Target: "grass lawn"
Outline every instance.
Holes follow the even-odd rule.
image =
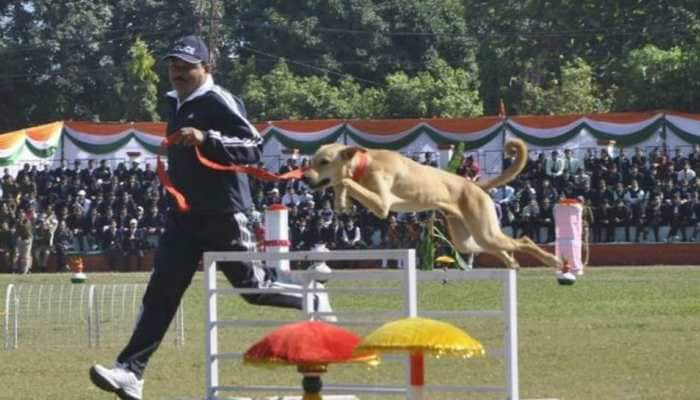
[[[700,267],[641,267],[636,268],[591,268],[573,287],[557,286],[552,272],[544,269],[523,269],[518,274],[519,330],[521,398],[602,399],[700,399]],[[110,364],[120,349],[117,344],[99,348],[60,345],[64,341],[77,339],[48,332],[43,343],[10,351],[0,350],[0,399],[111,399],[89,384],[87,369],[95,362]],[[202,398],[204,385],[202,280],[199,274],[185,297],[186,345],[180,348],[165,344],[153,357],[146,374],[145,399]],[[422,283],[419,288],[420,309],[441,310],[480,310],[500,307],[500,294],[495,283]],[[426,383],[447,384],[502,385],[504,364],[501,359],[485,358],[466,360],[427,360]],[[236,361],[224,363],[221,369],[222,384],[299,384],[300,378],[293,368],[263,369],[248,367]],[[360,366],[332,366],[323,382],[363,383],[382,382],[399,383],[405,377],[400,363],[388,361],[376,369]],[[337,310],[366,310],[367,321],[381,310],[396,310],[400,303],[400,295],[353,295],[342,293],[332,297]],[[249,306],[236,296],[220,299],[220,314],[229,318],[256,319],[262,315],[267,319],[297,319],[299,312]],[[500,319],[465,319],[449,321],[463,328],[490,348],[502,347]],[[221,351],[243,351],[269,329],[246,328],[221,333]],[[27,276],[0,275],[0,302],[4,307],[5,289],[8,283],[68,283],[68,274]],[[94,284],[146,282],[147,273],[127,274],[90,274],[89,281]],[[494,399],[494,395],[437,394],[430,399]],[[328,284],[331,290],[351,283],[336,281]],[[353,327],[362,335],[377,326]],[[377,286],[391,286],[393,282],[372,282]]]

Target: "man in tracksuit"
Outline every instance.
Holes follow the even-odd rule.
[[[142,312],[129,342],[117,358],[115,366],[112,370],[96,364],[90,369],[90,376],[94,384],[104,390],[115,393],[122,399],[137,400],[142,399],[143,373],[150,357],[157,349],[195,272],[204,251],[238,251],[255,250],[254,238],[249,230],[244,212],[250,205],[249,187],[246,176],[212,170],[202,165],[194,154],[196,145],[205,157],[218,163],[255,164],[260,160],[262,139],[256,129],[246,118],[245,110],[241,101],[214,83],[209,72],[207,47],[199,37],[188,36],[179,40],[164,59],[168,62],[169,77],[174,90],[167,94],[170,112],[167,128],[168,136],[177,133],[175,144],[168,148],[169,175],[174,187],[184,195],[190,206],[189,212],[179,213],[172,203],[165,229],[156,251],[153,270],[142,304]],[[279,288],[302,287],[294,282],[280,282],[276,270],[249,263],[219,263],[220,269],[233,286],[241,288],[275,287]],[[243,299],[253,304],[302,309],[302,297],[298,294],[273,293],[269,294],[244,294]],[[319,293],[313,300],[317,311],[332,312],[327,296]]]

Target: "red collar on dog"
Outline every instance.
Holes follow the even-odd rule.
[[[357,163],[353,172],[352,179],[357,182],[363,177],[367,169],[368,161],[365,151],[360,150],[356,152],[357,157]]]

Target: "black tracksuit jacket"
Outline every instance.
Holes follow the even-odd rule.
[[[210,75],[206,82],[183,102],[179,103],[175,92],[169,92],[167,96],[169,114],[166,134],[171,135],[180,129],[186,127],[196,128],[205,132],[206,139],[200,148],[202,155],[210,160],[223,164],[256,164],[261,158],[262,137],[247,119],[243,102],[214,83]],[[198,161],[193,147],[174,145],[168,148],[168,174],[174,186],[185,196],[191,207],[191,213],[211,214],[246,211],[252,204],[247,176],[226,172],[218,172],[204,166]],[[171,209],[176,209],[173,200],[168,195]]]

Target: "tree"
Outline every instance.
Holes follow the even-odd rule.
[[[144,41],[137,39],[131,47],[129,52],[131,57],[126,66],[125,77],[124,81],[117,84],[116,89],[124,105],[124,115],[122,119],[129,121],[141,121],[139,120],[152,121],[159,120],[157,109],[158,107],[158,87],[159,77],[154,71],[155,60]]]
[[[249,114],[253,119],[260,120],[320,118],[352,118],[361,114],[368,117],[377,115],[371,108],[380,105],[383,98],[374,91],[363,92],[359,86],[351,78],[342,79],[337,86],[332,84],[329,78],[325,76],[299,76],[294,74],[283,59],[269,73],[259,77],[252,74],[247,76],[247,81],[244,85],[242,95],[245,100]]]
[[[609,111],[612,101],[611,91],[603,92],[594,81],[593,70],[584,60],[578,58],[573,61],[565,64],[562,68],[560,78],[552,78],[543,87],[529,81],[523,82],[523,91],[522,102],[518,110],[519,114],[561,114],[584,113],[600,113]]]
[[[700,72],[700,64],[698,56],[698,47],[685,49],[675,46],[667,50],[661,49],[654,45],[647,45],[641,48],[631,51],[624,64],[624,72],[621,85],[621,92],[618,98],[619,108],[637,110],[670,109],[696,111],[700,109],[697,102],[700,97],[697,93],[700,88],[696,78]]]
[[[698,25],[697,2],[689,0],[673,2],[627,2],[618,0],[602,2],[593,0],[552,2],[535,0],[470,0],[465,2],[465,19],[471,35],[478,39],[477,61],[481,72],[481,93],[487,114],[496,115],[500,97],[510,106],[509,115],[522,110],[523,82],[530,82],[536,86],[542,86],[561,70],[565,63],[578,57],[586,61],[593,68],[593,76],[601,87],[621,86],[625,75],[623,64],[629,52],[651,42],[665,49],[677,46],[683,47],[695,42]]]
[[[461,117],[480,116],[483,112],[483,106],[478,94],[478,79],[461,69],[450,67],[445,61],[438,59],[431,64],[429,71],[421,72],[412,77],[402,72],[391,74],[386,79],[386,116],[396,118],[439,117]]]
[[[377,85],[390,73],[401,71],[413,73],[424,70],[433,58],[439,57],[448,61],[450,65],[462,67],[472,72],[474,66],[473,40],[467,36],[467,29],[464,19],[464,6],[460,0],[420,0],[408,2],[383,2],[368,0],[327,1],[315,0],[296,2],[280,0],[243,0],[225,2],[226,13],[225,24],[233,28],[229,38],[230,53],[244,59],[256,55],[256,69],[263,74],[271,70],[280,58],[285,58],[293,72],[302,75],[318,74],[321,68],[333,79],[339,80],[348,74],[367,87],[367,83]]]

